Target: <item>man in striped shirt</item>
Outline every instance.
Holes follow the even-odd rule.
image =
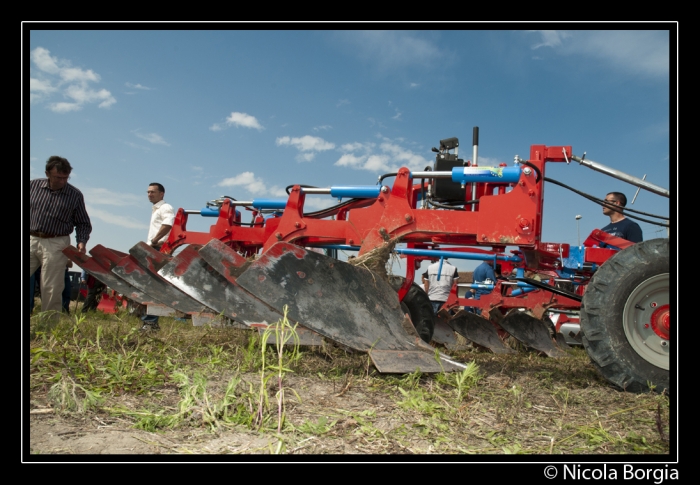
[[[70,244],[70,236],[75,228],[76,234],[76,246],[80,252],[85,253],[86,247],[92,228],[86,209],[82,193],[68,182],[72,168],[67,159],[57,156],[51,156],[46,163],[46,178],[30,180],[30,276],[41,266],[41,282],[42,311],[56,311],[52,318],[57,319],[61,309],[65,270],[68,259],[61,251]]]

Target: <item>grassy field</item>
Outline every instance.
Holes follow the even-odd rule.
[[[49,332],[38,331],[29,344],[29,399],[24,408],[29,416],[29,454],[342,454],[495,455],[518,454],[541,455],[667,455],[670,450],[671,421],[669,396],[657,393],[631,394],[616,390],[600,377],[582,348],[575,348],[565,358],[553,359],[532,351],[510,356],[499,356],[467,346],[461,351],[443,351],[469,366],[460,373],[386,375],[377,373],[367,355],[350,351],[328,342],[316,347],[294,347],[293,330],[287,322],[280,322],[276,339],[285,345],[264,345],[270,335],[229,327],[194,327],[189,323],[162,316],[159,332],[142,333],[139,320],[125,312],[109,315],[96,312],[87,316],[63,316],[59,324]],[[38,312],[28,324],[35,330],[44,315]]]

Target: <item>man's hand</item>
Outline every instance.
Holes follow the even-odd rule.
[[[80,253],[85,254],[86,254],[86,248],[85,243],[81,242],[80,241],[77,245],[77,248]]]

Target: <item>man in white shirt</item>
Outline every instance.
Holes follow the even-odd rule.
[[[150,183],[147,190],[148,199],[153,204],[147,242],[150,246],[159,251],[162,245],[166,241],[174,222],[175,217],[173,207],[163,200],[165,191],[163,185],[159,183]],[[159,330],[158,323],[159,317],[155,315],[150,315],[146,314],[140,318],[144,323],[141,330]]]
[[[436,314],[447,300],[454,282],[458,280],[459,276],[457,268],[447,262],[447,257],[442,260],[442,268],[440,261],[435,262],[429,266],[427,271],[422,276],[422,281],[426,292],[433,306],[434,313]]]
[[[159,183],[152,183],[148,185],[147,193],[149,200],[153,205],[147,243],[155,249],[159,249],[167,239],[174,222],[175,214],[172,206],[163,200],[165,191],[164,187]]]

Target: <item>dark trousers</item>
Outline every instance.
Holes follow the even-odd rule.
[[[66,269],[64,279],[64,289],[62,293],[62,305],[63,309],[66,313],[70,313],[70,303],[72,284],[71,286],[71,281],[68,268]]]
[[[85,302],[82,308],[82,313],[85,313],[89,311],[96,311],[99,301],[98,297],[102,292],[106,286],[99,283],[95,282],[92,287],[88,289],[88,291]]]

